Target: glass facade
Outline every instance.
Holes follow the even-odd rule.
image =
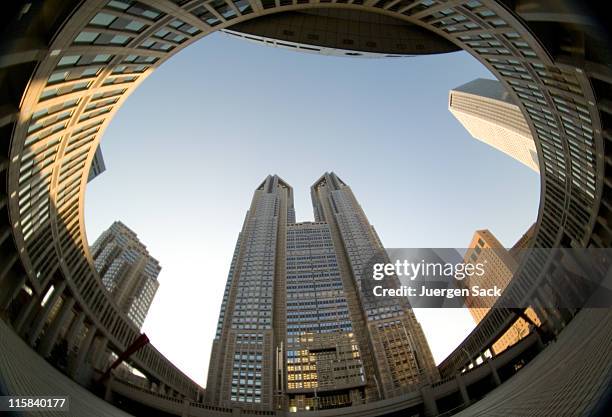
[[[365,377],[358,344],[354,336],[352,323],[329,226],[325,223],[308,223],[289,224],[287,231],[286,293],[287,297],[286,316],[286,372],[289,409],[317,409],[329,406],[350,405],[350,392],[360,400],[363,396],[360,387],[365,386]]]

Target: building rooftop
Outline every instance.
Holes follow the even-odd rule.
[[[478,78],[455,88],[450,92],[460,92],[472,94],[498,100],[511,104],[516,105],[516,104],[510,95],[499,81],[495,80],[480,78]]]

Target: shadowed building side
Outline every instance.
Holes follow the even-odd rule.
[[[98,146],[95,152],[92,162],[88,178],[88,182],[90,182],[105,171],[106,167],[101,148],[102,147]]]
[[[267,15],[258,19],[238,23],[231,26],[225,32],[244,39],[273,46],[304,52],[327,55],[369,58],[378,58],[423,55],[459,51],[458,47],[442,37],[432,36],[432,33],[418,26],[390,16],[358,10],[348,10],[324,8],[289,11]]]

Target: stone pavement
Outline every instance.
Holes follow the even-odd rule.
[[[557,341],[550,345],[523,369],[485,397],[460,413],[455,417],[474,417],[478,416],[497,417],[565,417],[591,416],[604,417],[612,416],[612,409],[604,410],[603,397],[612,395],[612,309],[590,309],[581,311],[561,334]]]
[[[32,396],[50,396],[65,395],[69,396],[70,406],[70,412],[50,411],[15,413],[15,417],[128,417],[133,417],[99,398],[57,370],[47,362],[18,337],[14,332],[4,321],[0,319],[0,387],[4,386],[5,395]]]

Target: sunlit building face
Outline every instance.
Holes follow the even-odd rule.
[[[157,279],[161,269],[158,261],[151,256],[146,248],[139,240],[135,233],[120,222],[115,222],[95,241],[91,248],[94,265],[101,278],[103,284],[117,305],[138,328],[142,327],[154,297],[159,287]]]

